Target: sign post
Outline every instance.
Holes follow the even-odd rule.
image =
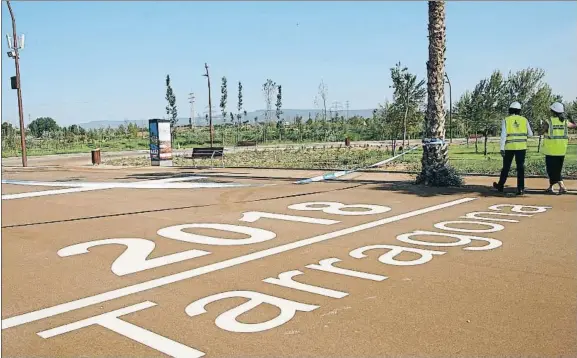
[[[172,152],[170,124],[170,120],[158,119],[149,119],[150,156],[152,166],[172,166]]]

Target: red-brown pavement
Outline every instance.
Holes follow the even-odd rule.
[[[454,357],[491,356],[577,357],[577,253],[576,195],[548,196],[537,191],[547,184],[544,179],[528,179],[529,195],[511,198],[488,190],[492,178],[467,178],[467,189],[425,189],[408,184],[409,176],[380,173],[355,173],[337,181],[297,185],[293,181],[320,174],[313,171],[226,169],[200,170],[170,168],[124,169],[87,168],[3,171],[3,179],[80,183],[138,182],[197,175],[206,178],[190,181],[251,184],[245,187],[169,189],[116,188],[2,200],[2,352],[4,356],[53,357],[84,356],[164,356],[169,355],[218,357],[235,356],[383,356],[433,356]],[[228,224],[251,228],[252,236],[207,227],[185,228],[178,237],[177,224]],[[290,206],[312,202],[375,205],[372,209],[333,207],[326,212]],[[309,285],[291,288],[286,274],[279,285],[267,281],[294,270],[302,272],[292,280]],[[3,183],[2,194],[31,192],[30,186]],[[106,239],[121,240],[83,249],[72,245]],[[416,230],[442,233],[446,236],[404,235]],[[473,212],[495,212],[478,219],[461,217]],[[329,260],[336,267],[350,271],[326,272]],[[447,223],[445,228],[434,224],[459,220],[485,223]],[[359,253],[361,247],[389,244]],[[128,308],[134,312],[114,315],[114,311]],[[201,299],[218,294],[203,307]],[[37,191],[65,188],[37,186]],[[252,220],[243,214],[260,211]],[[57,253],[68,246],[69,257]],[[310,267],[323,261],[325,269]],[[577,186],[575,182],[566,182],[571,189]],[[364,211],[365,215],[345,215]]]

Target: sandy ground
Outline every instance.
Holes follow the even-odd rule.
[[[487,189],[494,178],[467,178],[467,187],[458,189],[425,189],[410,184],[410,176],[379,173],[355,173],[337,181],[297,185],[293,181],[321,174],[313,171],[224,169],[202,170],[171,168],[42,168],[4,168],[2,179],[69,184],[166,182],[168,187],[149,189],[122,187],[2,200],[2,352],[4,356],[54,357],[95,356],[271,357],[416,356],[424,357],[519,356],[550,357],[577,356],[577,253],[576,195],[548,196],[538,191],[547,185],[545,179],[527,179],[528,196],[512,198]],[[171,179],[187,177],[178,183],[234,183],[248,186],[220,188],[168,188]],[[2,194],[64,189],[57,187],[2,184]],[[476,218],[462,218],[473,212],[491,212]],[[439,233],[406,236],[417,230]],[[343,207],[325,202],[372,207]],[[187,224],[213,224],[194,227],[176,227]],[[567,182],[569,189],[577,189],[577,182]],[[74,246],[91,241],[94,246]]]

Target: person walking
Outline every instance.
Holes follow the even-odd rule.
[[[551,113],[551,117],[544,122],[541,134],[544,135],[542,152],[545,156],[546,169],[549,179],[549,188],[544,192],[554,194],[553,187],[556,184],[560,185],[558,194],[563,194],[567,192],[566,188],[563,182],[562,175],[563,164],[567,149],[568,143],[568,128],[576,128],[576,124],[565,119],[564,106],[559,102],[555,102],[550,107]]]
[[[517,174],[517,195],[523,195],[525,191],[524,178],[525,161],[528,137],[533,136],[533,132],[527,119],[520,115],[521,111],[521,104],[515,101],[509,105],[509,115],[502,122],[501,130],[500,151],[503,158],[503,165],[500,176],[499,182],[494,182],[492,186],[500,192],[504,192],[503,191],[513,159],[515,158]]]

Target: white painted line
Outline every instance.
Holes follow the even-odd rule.
[[[27,198],[51,195],[55,195],[78,192],[109,189],[116,188],[143,189],[188,189],[238,187],[255,186],[250,184],[230,183],[216,183],[212,182],[204,183],[177,183],[179,182],[203,179],[207,177],[193,176],[185,177],[172,178],[149,180],[137,182],[47,182],[16,180],[2,180],[3,184],[54,187],[64,187],[68,189],[54,190],[49,190],[33,192],[2,195],[2,200],[6,200]]]
[[[57,182],[18,181],[13,181],[3,180],[3,184],[24,185],[36,186],[59,187],[94,188],[106,189],[115,188],[155,189],[190,189],[197,188],[220,187],[231,187],[248,186],[251,184],[227,183],[217,183],[213,182],[203,183],[195,183],[197,182],[186,183],[153,181],[133,182],[83,182],[79,183]]]
[[[256,252],[171,275],[133,285],[65,303],[12,317],[2,320],[2,329],[10,328],[86,307],[170,284],[242,264],[248,262],[274,255],[357,232],[428,213],[476,200],[476,198],[464,198],[386,218],[328,233]]]
[[[66,189],[62,189],[50,190],[31,192],[22,193],[8,194],[2,195],[2,200],[7,200],[27,198],[42,196],[52,195],[56,195],[69,193],[89,191],[108,189],[106,188],[70,188]]]

